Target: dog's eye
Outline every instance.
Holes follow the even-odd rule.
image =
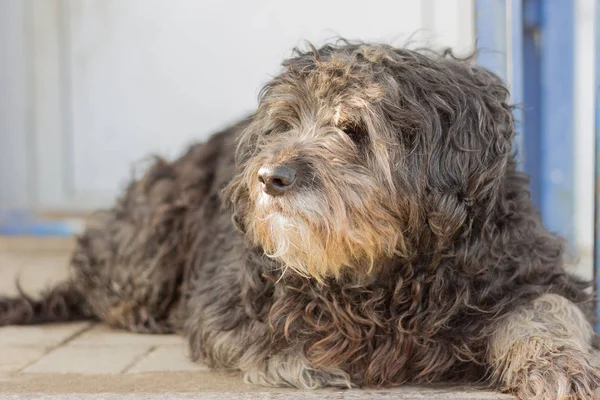
[[[286,132],[292,130],[292,126],[289,122],[285,121],[283,121],[279,123],[279,130],[283,132]]]
[[[264,135],[267,136],[276,133],[280,133],[289,131],[292,129],[292,125],[289,123],[285,121],[278,121],[278,122],[266,131],[265,131]]]
[[[365,144],[368,139],[368,134],[366,128],[360,125],[356,124],[357,125],[353,125],[345,126],[341,128],[344,133],[353,141],[358,144]]]

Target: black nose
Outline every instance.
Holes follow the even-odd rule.
[[[259,169],[258,174],[258,178],[262,185],[264,192],[272,196],[278,196],[283,194],[291,188],[296,178],[296,172],[292,167],[284,165],[282,166],[264,166]]]

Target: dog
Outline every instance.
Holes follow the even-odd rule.
[[[283,72],[264,86],[255,113],[192,148],[174,162],[158,158],[142,177],[132,181],[112,209],[95,213],[78,241],[71,262],[71,277],[34,300],[27,296],[0,299],[0,325],[33,324],[92,318],[139,333],[184,333],[194,359],[215,368],[242,371],[246,383],[302,388],[392,386],[407,383],[472,382],[525,399],[599,399],[600,364],[593,354],[594,333],[586,311],[593,302],[588,283],[569,274],[564,268],[562,239],[545,229],[528,191],[528,177],[518,170],[512,148],[515,126],[507,88],[498,77],[467,59],[428,50],[413,50],[381,44],[341,41],[296,51],[283,65]]]

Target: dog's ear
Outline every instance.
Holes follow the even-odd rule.
[[[409,108],[414,122],[419,125],[418,134],[411,137],[412,152],[425,172],[422,178],[424,185],[423,197],[426,218],[431,231],[440,239],[447,243],[463,227],[471,225],[473,219],[492,211],[508,167],[512,160],[511,145],[514,134],[512,108],[508,103],[509,93],[500,79],[485,69],[452,59],[447,59],[420,69],[399,68],[399,74],[409,75],[398,78],[403,103]]]
[[[223,205],[232,212],[232,224],[241,232],[246,233],[245,212],[247,208],[248,198],[248,189],[241,173],[242,172],[237,172],[233,178],[224,189],[220,193]]]
[[[256,122],[254,116],[250,116],[243,123],[236,138],[235,159],[233,169],[233,176],[231,180],[220,194],[223,205],[232,212],[232,223],[240,232],[245,233],[246,231],[245,215],[249,200],[249,196],[247,184],[244,174],[244,166],[247,161],[256,151]]]

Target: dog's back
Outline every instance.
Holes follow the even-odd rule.
[[[235,139],[248,121],[243,121],[210,137],[207,142],[193,145],[178,159],[171,162],[158,157],[140,179],[131,182],[112,209],[95,212],[88,220],[86,229],[77,241],[71,264],[70,279],[33,298],[22,292],[19,298],[0,297],[0,325],[36,324],[96,318],[113,326],[146,333],[166,333],[182,326],[175,316],[183,287],[182,283],[193,242],[202,222],[193,215],[201,212],[208,198],[218,193],[219,188],[232,177],[234,163]]]

